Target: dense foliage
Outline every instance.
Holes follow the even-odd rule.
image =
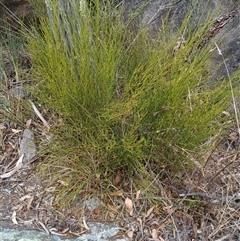
[[[28,49],[32,57],[34,70],[37,77],[37,89],[34,94],[46,108],[52,108],[61,117],[61,121],[54,123],[52,130],[56,136],[51,145],[48,166],[64,168],[65,172],[57,171],[56,175],[67,176],[75,191],[91,185],[98,176],[102,180],[122,169],[125,174],[139,174],[146,179],[146,185],[149,179],[148,173],[151,168],[156,171],[167,167],[173,170],[184,167],[191,166],[193,158],[198,158],[199,147],[210,138],[219,134],[221,128],[220,124],[219,115],[228,105],[231,99],[229,84],[222,80],[214,84],[210,83],[209,63],[214,45],[208,44],[202,48],[199,47],[202,42],[211,22],[210,19],[196,26],[191,25],[191,13],[188,14],[178,32],[173,33],[170,26],[164,23],[159,31],[158,37],[153,39],[146,28],[140,26],[134,30],[121,20],[121,9],[116,10],[108,3],[103,4],[96,0],[94,9],[86,7],[82,1],[72,1],[64,5],[62,1],[53,0],[46,17],[40,18],[41,30],[35,29],[28,36]]]

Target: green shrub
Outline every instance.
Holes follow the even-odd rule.
[[[150,165],[156,172],[165,166],[175,171],[180,167],[186,168],[192,164],[191,156],[197,158],[200,146],[211,137],[218,135],[221,128],[218,116],[229,104],[231,100],[229,84],[222,80],[213,84],[209,81],[211,75],[208,68],[213,46],[209,44],[200,49],[202,42],[211,22],[209,18],[203,25],[191,26],[191,12],[187,15],[181,27],[177,33],[171,33],[170,26],[165,25],[160,29],[158,38],[152,39],[146,29],[131,31],[121,20],[121,11],[117,14],[112,14],[113,9],[96,1],[94,12],[86,7],[77,6],[77,2],[68,3],[69,11],[64,11],[60,1],[55,0],[51,6],[50,18],[40,19],[41,31],[33,30],[32,34],[28,34],[28,49],[31,53],[37,84],[35,95],[46,107],[51,108],[61,116],[62,120],[52,127],[55,137],[48,152],[52,153],[47,159],[47,166],[53,168],[53,176],[66,178],[72,187],[72,193],[91,186],[96,182],[96,176],[103,180],[120,170],[130,174],[139,173],[149,181],[148,170]],[[74,199],[74,194],[68,197]]]

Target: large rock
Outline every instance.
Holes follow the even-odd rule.
[[[135,22],[139,23],[143,26],[147,26],[153,33],[157,33],[158,30],[162,23],[162,21],[167,14],[170,16],[169,21],[173,31],[178,29],[187,13],[192,10],[194,15],[193,24],[197,24],[200,18],[204,19],[208,10],[215,11],[216,17],[211,29],[208,34],[209,35],[207,41],[212,40],[217,42],[221,42],[220,48],[224,57],[225,58],[229,73],[232,74],[240,65],[240,36],[239,32],[240,26],[240,1],[226,0],[173,0],[154,0],[146,2],[145,0],[127,0],[126,3],[126,10],[127,14],[133,10],[139,11],[139,16]],[[213,68],[223,62],[222,56],[219,55],[216,50],[216,54],[213,58]],[[213,78],[215,79],[227,74],[226,69],[223,65],[216,73]]]

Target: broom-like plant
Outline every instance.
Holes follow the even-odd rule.
[[[63,1],[52,0],[48,8],[48,17],[40,19],[40,29],[35,29],[28,36],[28,49],[31,53],[37,84],[35,95],[46,107],[51,108],[62,117],[62,121],[51,128],[55,134],[55,138],[52,142],[47,164],[56,171],[51,174],[61,178],[65,177],[71,188],[68,200],[72,200],[79,190],[92,187],[98,177],[104,183],[108,176],[114,174],[120,169],[127,173],[139,173],[146,178],[148,184],[146,162],[157,171],[164,167],[174,170],[185,165],[192,166],[190,152],[195,158],[201,144],[211,137],[220,133],[220,127],[219,114],[231,103],[231,93],[228,83],[222,80],[214,84],[210,83],[209,61],[213,52],[214,45],[208,44],[203,46],[205,35],[211,23],[209,19],[194,26],[190,25],[191,13],[187,15],[180,29],[174,34],[169,31],[170,26],[165,25],[161,28],[157,39],[151,39],[150,35],[146,29],[130,31],[127,24],[121,22],[121,10],[113,15],[111,6],[108,2],[103,4],[96,0],[94,9],[83,6],[83,1],[70,1],[66,7]]]

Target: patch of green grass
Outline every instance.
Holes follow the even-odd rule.
[[[200,208],[201,206],[201,199],[198,197],[191,199],[184,199],[184,201],[189,208],[195,208],[196,207]]]
[[[211,22],[210,18],[196,26],[191,25],[191,12],[187,16],[177,33],[171,35],[170,26],[163,25],[156,39],[152,39],[146,29],[131,31],[121,20],[121,11],[113,16],[111,7],[101,4],[98,0],[93,13],[90,9],[77,5],[77,1],[68,4],[68,11],[64,11],[60,1],[53,0],[48,18],[40,19],[40,30],[36,29],[27,34],[28,48],[32,58],[37,84],[34,95],[47,108],[51,108],[63,118],[51,127],[54,137],[47,151],[48,155],[46,162],[42,166],[51,171],[52,179],[60,179],[66,181],[66,188],[61,188],[58,201],[68,193],[66,202],[71,202],[82,189],[91,192],[101,192],[110,187],[112,181],[118,170],[122,171],[126,176],[141,177],[141,185],[147,187],[154,177],[150,176],[148,170],[150,165],[156,174],[164,167],[174,171],[184,170],[193,165],[192,159],[200,156],[199,149],[201,145],[211,137],[219,134],[221,129],[221,121],[218,115],[231,103],[231,92],[228,82],[224,80],[211,84],[209,80],[211,75],[208,68],[214,45],[210,43],[200,49],[202,42]]]

